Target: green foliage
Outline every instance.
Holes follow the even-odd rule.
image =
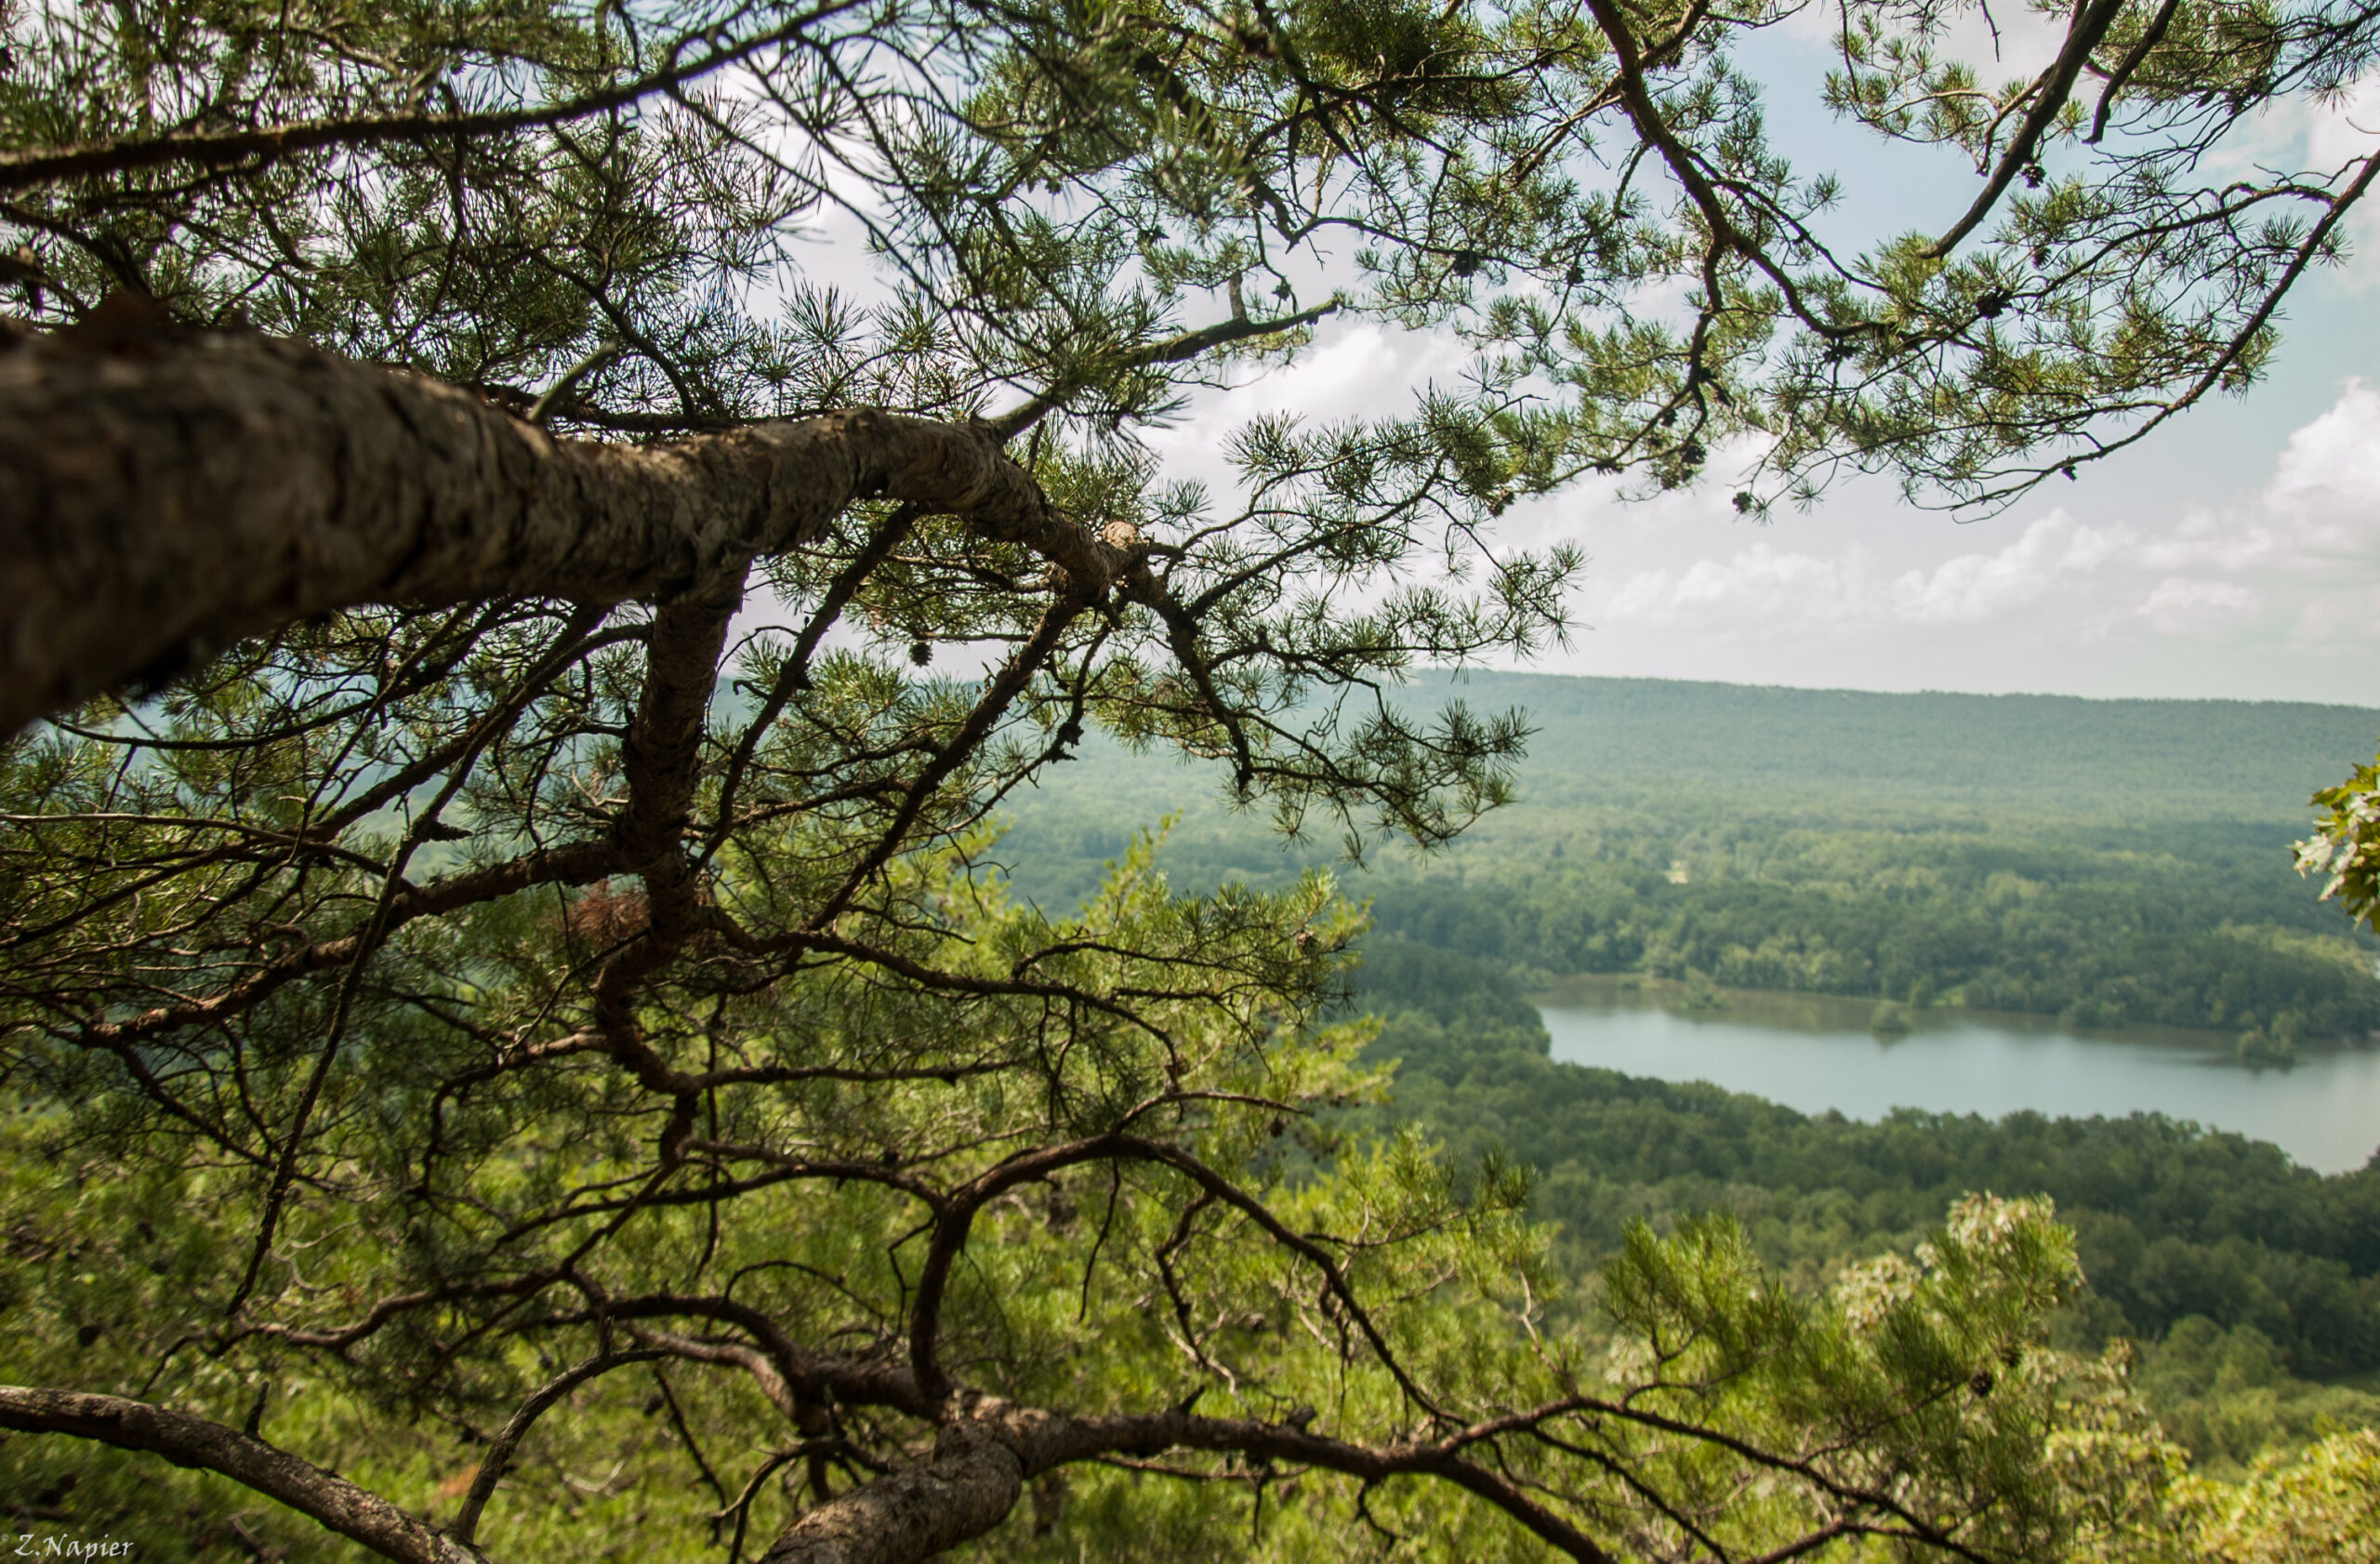
[[[2369,710],[2239,703],[2092,702],[2058,698],[1878,695],[1510,675],[1474,675],[1447,688],[1527,707],[1535,728],[1514,802],[1433,861],[1379,860],[1362,883],[1382,933],[1543,974],[1639,972],[1691,981],[2050,1014],[2082,1027],[2149,1022],[2260,1035],[2259,1051],[2380,1028],[2380,943],[2338,923],[2287,870],[2285,851],[2307,787],[2343,745],[2368,742]],[[1075,895],[1128,834],[1130,810],[1178,807],[1187,774],[1137,773],[1114,751],[1095,749],[1014,805],[1019,822],[1002,854],[1034,895]],[[1326,854],[1321,844],[1286,850],[1251,823],[1193,805],[1173,836],[1171,858],[1185,881],[1278,883]]]
[[[2380,1026],[2380,991],[2372,943],[2339,933],[2285,871],[2285,833],[2268,827],[2181,825],[2091,832],[1796,822],[1737,815],[1714,823],[1679,808],[1658,815],[1568,816],[1561,857],[1518,853],[1519,842],[1482,842],[1452,871],[1384,880],[1374,900],[1382,932],[1545,973],[1640,973],[1678,979],[1699,973],[1726,987],[1811,991],[2054,1014],[2081,1027],[2142,1022],[2241,1030],[2281,1027],[2301,1038],[2358,1038]]]
[[[1794,8],[1308,0],[1272,6],[885,0],[866,7],[128,0],[0,9],[0,281],[52,351],[144,351],[112,298],[165,340],[258,329],[436,378],[576,439],[706,441],[757,420],[867,407],[965,425],[1137,573],[1113,595],[999,529],[866,503],[800,545],[652,604],[509,601],[354,609],[277,628],[0,744],[0,1089],[8,1110],[0,1342],[71,1388],[154,1398],[269,1438],[453,1526],[495,1430],[572,1363],[591,1374],[508,1475],[482,1541],[518,1558],[736,1551],[989,1438],[1044,1486],[945,1542],[990,1555],[1404,1553],[1683,1557],[1858,1551],[2027,1560],[2155,1529],[2172,1483],[2110,1378],[2047,1350],[2043,1315],[2072,1290],[2073,1244],[2042,1203],[1951,1200],[1966,1162],[1929,1163],[1950,1226],[1841,1289],[1754,1265],[1755,1227],[1712,1219],[1620,1234],[1599,1327],[1562,1292],[1509,1162],[1459,1177],[1409,1126],[1366,1141],[1316,1124],[1377,1093],[1358,1026],[1329,1022],[1355,915],[1314,875],[1176,896],[1142,849],[1040,909],[1006,897],[983,819],[1091,740],[1210,762],[1278,827],[1440,845],[1509,798],[1527,722],[1487,703],[1419,715],[1391,690],[1419,667],[1531,653],[1564,634],[1577,549],[1507,550],[1495,518],[1592,472],[1659,491],[1740,457],[1739,510],[1813,497],[1841,470],[1888,471],[1928,502],[1990,508],[2257,375],[2284,295],[2338,240],[2380,163],[2234,178],[2265,117],[2345,86],[2373,56],[2380,17],[2324,0],[2253,9],[2076,8],[2066,73],[1990,90],[1940,44],[1960,7],[1863,0],[1844,9],[1832,102],[1884,137],[1999,160],[1981,205],[1928,238],[1822,232],[1836,185],[1774,143],[1745,43]],[[2143,899],[2192,887],[2157,861],[2122,895],[2026,904],[2038,864],[1968,842],[1934,856],[1806,839],[1740,895],[1689,868],[1659,922],[1531,927],[1541,964],[1765,960],[1748,920],[1791,914],[1808,984],[2133,1009],[2106,970],[1999,971],[1954,948],[1990,934],[2034,955],[2078,926],[2127,932],[2095,951],[2247,972],[2226,1024],[2353,1026],[2361,990],[2287,918],[2159,922]],[[1261,418],[1227,441],[1228,493],[1165,473],[1139,438],[1234,365],[1293,361],[1333,312],[1462,342],[1465,374],[1341,426]],[[7,1491],[102,1526],[159,1514],[200,1554],[294,1545],[213,1481],[98,1460],[12,1400]],[[2299,1362],[2361,1354],[2365,1264],[2122,1208],[2143,1244],[2239,1271],[2281,1303],[2252,1319]],[[1496,895],[1524,912],[1668,894],[1629,878],[1672,821]],[[1541,1097],[1500,1107],[1527,1156],[1555,1076],[1521,1047],[1483,1056]],[[1480,1001],[1389,1040],[1421,1054],[1473,1024],[1525,1037],[1508,1004]],[[1872,1148],[1776,1121],[1776,1155],[1857,1165]],[[2205,1152],[2152,1126],[2142,1160],[2190,1182]],[[1950,907],[2013,875],[1999,923],[1960,923]],[[1897,906],[1937,937],[1904,950],[1876,926]],[[730,645],[740,604],[786,618]]]
[[[452,1522],[479,1446],[527,1392],[571,1362],[602,1362],[608,1332],[641,1348],[541,1421],[481,1533],[492,1557],[621,1557],[770,1531],[905,1453],[901,1412],[868,1399],[882,1357],[859,1355],[824,1408],[780,1382],[824,1349],[768,1343],[897,1342],[960,1192],[981,1186],[932,1339],[981,1395],[1116,1415],[1198,1402],[1215,1429],[1315,1429],[1347,1448],[1406,1449],[1417,1395],[1461,1421],[1515,1419],[1501,1461],[1632,1551],[1773,1546],[1827,1523],[1849,1491],[1876,1525],[1957,1539],[1986,1557],[2029,1557],[2072,1529],[2073,1496],[2039,1481],[2030,1454],[2065,1418],[2042,1316],[2073,1283],[2071,1243],[2043,1208],[1973,1202],[1885,1282],[1818,1297],[1768,1279],[1729,1221],[1632,1236],[1603,1284],[1610,1316],[1592,1332],[1553,1318],[1563,1287],[1519,1213],[1527,1183],[1494,1167],[1465,1180],[1411,1132],[1362,1140],[1298,1125],[1378,1090],[1356,1057],[1369,1028],[1321,1023],[1351,915],[1320,880],[1278,895],[1172,896],[1143,842],[1078,917],[1057,922],[1010,903],[958,854],[890,866],[910,904],[935,910],[877,961],[710,1000],[701,1030],[675,1033],[656,1011],[636,1066],[569,1036],[531,1052],[513,1040],[580,941],[611,938],[634,912],[615,890],[406,926],[378,968],[411,1001],[376,1010],[319,1083],[304,1182],[270,1230],[271,1183],[221,1153],[224,1109],[284,1122],[315,1072],[320,1001],[297,992],[253,1009],[236,1042],[150,1049],[141,1063],[20,1026],[12,1040],[0,1352],[83,1388],[157,1399],[267,1437],[442,1522]],[[1420,1484],[1210,1458],[1187,1450],[1157,1467],[1205,1492],[1146,1503],[1139,1466],[1053,1474],[984,1556],[1058,1558],[1132,1550],[1147,1523],[1183,1557],[1242,1547],[1247,1502],[1263,1507],[1249,1556],[1304,1557],[1322,1537],[1413,1535],[1446,1556],[1529,1557],[1511,1520]],[[211,1478],[143,1478],[126,1459],[22,1436],[0,1445],[7,1488],[91,1531],[178,1528],[197,1557],[292,1538]],[[787,1422],[832,1411],[808,1458],[779,1460]],[[1324,1276],[1287,1235],[1344,1234]],[[1034,1177],[1012,1176],[1018,1139],[1051,1148]],[[487,1024],[467,1030],[421,1021],[466,1002]],[[655,1099],[641,1080],[676,1071],[703,1084]],[[1788,1461],[1760,1504],[1741,1502],[1746,1480]],[[1126,1132],[1158,1153],[1101,1154]],[[1064,989],[1003,987],[1027,971]]]
[[[2380,1396],[2346,1385],[2312,1383],[2289,1374],[2282,1352],[2254,1325],[2237,1325],[2228,1332],[2202,1316],[2188,1316],[2175,1323],[2160,1341],[2142,1348],[2135,1382],[2172,1437],[2190,1451],[2202,1471],[2236,1481],[2268,1451],[2302,1450],[2339,1428],[2380,1428]]]
[[[1815,1276],[1841,1256],[1907,1239],[1964,1190],[2024,1188],[2048,1194],[2072,1226],[2092,1292],[2064,1327],[2089,1346],[2118,1334],[2157,1339],[2193,1315],[2264,1332],[2296,1373],[2312,1378],[2380,1368],[2380,1168],[2324,1177],[2294,1165],[2277,1147],[2146,1115],[2084,1121],[2018,1113],[2002,1120],[1902,1110],[1875,1124],[1814,1116],[1704,1084],[1675,1084],[1549,1061],[1543,1033],[1496,968],[1423,950],[1412,963],[1445,990],[1424,1007],[1392,1009],[1372,1054],[1400,1062],[1394,1106],[1368,1115],[1433,1124],[1459,1156],[1496,1150],[1540,1172],[1534,1210],[1561,1223],[1564,1264],[1578,1268],[1620,1245],[1632,1220],[1674,1223],[1698,1211],[1731,1211],[1769,1261]],[[1384,1004],[1412,981],[1396,975],[1410,948],[1375,940],[1367,947],[1367,973],[1380,973]]]
[[[2328,1436],[2295,1462],[2274,1456],[2259,1462],[2247,1482],[2231,1491],[2203,1483],[2186,1486],[2175,1498],[2181,1535],[2165,1558],[2216,1558],[2226,1564],[2288,1564],[2296,1559],[2321,1558],[2342,1564],[2369,1564],[2380,1556],[2380,1433],[2364,1430]]]
[[[2311,802],[2322,814],[2312,835],[2297,845],[2297,864],[2301,874],[2327,877],[2321,893],[2324,900],[2335,900],[2351,920],[2380,929],[2380,762],[2360,767],[2347,781],[2314,793]]]

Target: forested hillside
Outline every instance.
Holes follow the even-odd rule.
[[[1778,805],[1828,804],[1845,796],[1937,807],[1963,804],[1993,817],[2193,818],[2300,822],[2308,793],[2335,780],[2348,759],[2372,750],[2380,710],[2299,703],[2205,700],[2108,700],[2037,695],[1897,694],[1658,680],[1475,672],[1455,678],[1453,692],[1481,709],[1526,709],[1535,726],[1525,793],[1543,802],[1693,782],[1731,805],[1755,796]],[[1418,699],[1438,697],[1439,689],[1417,683]]]
[[[1462,692],[1481,708],[1525,707],[1537,730],[1512,803],[1437,855],[1376,855],[1345,882],[1373,908],[1357,1003],[1386,1017],[1369,1057],[1399,1065],[1390,1103],[1352,1114],[1352,1126],[1422,1125],[1461,1166],[1508,1157],[1532,1171],[1535,1213],[1557,1224],[1561,1268],[1584,1279],[1640,1219],[1664,1230],[1693,1212],[1732,1213],[1770,1262],[1814,1286],[1848,1257],[1911,1244],[1963,1191],[2049,1195],[2076,1232],[2091,1291],[2058,1323],[2064,1345],[2096,1351],[2120,1339],[2137,1344],[2135,1379],[2165,1426],[2215,1470],[2241,1470],[2260,1452],[2380,1417],[2380,1169],[2323,1178],[2268,1145],[2149,1115],[2106,1120],[1899,1112],[1878,1124],[1805,1114],[1752,1096],[1554,1062],[1527,991],[1556,974],[1622,973],[2055,1014],[2076,1026],[2156,1022],[2304,1040],[2380,1029],[2376,949],[2291,868],[2309,795],[2371,748],[2380,711],[2332,707],[1803,691],[1641,681],[1480,674]],[[1087,749],[1085,762],[1027,800],[998,853],[1029,895],[1075,895],[1144,822],[1179,815],[1163,858],[1179,881],[1276,883],[1339,848],[1326,831],[1289,850],[1216,798],[1211,772],[1126,767],[1115,750]]]
[[[1387,1016],[1371,1057],[1399,1063],[1391,1103],[1355,1116],[1369,1128],[1421,1121],[1461,1166],[1509,1156],[1536,1173],[1535,1210],[1561,1226],[1556,1252],[1571,1275],[1588,1275],[1640,1219],[1664,1230],[1686,1213],[1716,1210],[1736,1214],[1768,1261],[1815,1284],[1844,1258],[1910,1244],[1963,1191],[2049,1195],[2075,1232],[2091,1290],[2059,1322],[2066,1345],[2097,1351],[2118,1336],[2145,1344],[2140,1380],[2172,1428],[2208,1459],[2242,1461],[2268,1443],[2309,1437],[2320,1422],[2380,1423],[2380,1398],[2324,1381],[2363,1382],[2380,1369],[2380,1166],[2326,1178],[2293,1164],[2276,1146],[2149,1115],[2087,1120],[1897,1113],[1880,1124],[1807,1114],[1712,1086],[1646,1080],[1551,1060],[1537,1015],[1491,964],[1394,940],[1376,940],[1368,952],[1361,1002]]]
[[[1700,826],[1644,815],[1623,819],[1579,813],[1535,855],[1482,855],[1448,872],[1384,878],[1374,907],[1381,933],[1554,974],[1639,971],[1673,978],[1705,974],[1722,986],[1814,991],[2055,1014],[2082,1027],[2140,1022],[2272,1031],[2277,1037],[2360,1036],[2380,1026],[2380,992],[2371,949],[2290,870],[2286,830],[2237,823],[2174,823],[2156,828],[1920,828],[1728,818]]]
[[[1825,820],[1847,806],[1902,822],[2143,824],[2183,819],[2302,827],[2310,792],[2332,783],[2380,736],[2380,709],[2302,703],[2206,700],[2098,700],[2036,695],[1901,694],[1477,671],[1421,674],[1398,697],[1416,713],[1454,698],[1480,714],[1522,711],[1532,729],[1514,805],[1465,837],[1459,853],[1521,828],[1545,808],[1695,805],[1713,812]],[[1220,767],[1130,763],[1116,747],[1088,741],[1076,761],[1010,801],[1039,849],[1073,856],[1090,833],[1181,810],[1184,840],[1261,871],[1273,862],[1266,817],[1229,812]],[[1308,846],[1326,855],[1337,842],[1326,828]]]
[[[2380,1026],[2379,948],[2353,932],[2291,868],[2289,843],[2305,830],[2307,796],[2371,746],[2380,711],[2305,705],[1875,694],[1524,675],[1469,675],[1460,692],[1482,708],[1523,707],[1538,729],[1511,804],[1432,857],[1380,853],[1348,888],[1371,901],[1380,933],[1492,961],[1516,972],[1701,974],[1725,986],[1805,990],[2049,1014],[2085,1027],[2149,1022],[2310,1038],[2362,1035]],[[1015,801],[1015,827],[998,853],[1026,894],[1061,906],[1082,894],[1136,828],[1179,814],[1165,857],[1178,880],[1278,883],[1302,863],[1330,861],[1340,843],[1326,830],[1284,849],[1263,817],[1227,809],[1209,770],[1130,765],[1117,749],[1092,748],[1058,780]]]

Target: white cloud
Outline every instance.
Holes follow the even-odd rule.
[[[2254,506],[2225,510],[2192,510],[2162,534],[2149,529],[2133,537],[2138,568],[2155,571],[2212,570],[2236,573],[2279,558],[2288,546],[2269,517]]]
[[[2259,612],[2264,601],[2260,592],[2236,583],[2172,576],[2159,582],[2135,612],[2167,633],[2192,633],[2231,623]]]
[[[2060,510],[2034,521],[2015,541],[1997,550],[1963,553],[1936,564],[1886,575],[1876,567],[1870,550],[1856,545],[1836,558],[1780,550],[1763,540],[1726,559],[1702,559],[1682,570],[1661,566],[1631,575],[1600,608],[1597,621],[1743,628],[1789,620],[1840,630],[1891,624],[1977,623],[2000,618],[2084,581],[2124,555],[2134,542],[2123,527],[2085,527]]]
[[[1599,623],[1636,621],[1658,625],[1704,623],[1721,627],[1796,619],[1821,622],[1840,618],[1860,587],[1858,561],[1830,561],[1808,554],[1778,550],[1764,541],[1725,561],[1701,559],[1681,572],[1666,568],[1641,571],[1628,577],[1597,615]]]
[[[2327,103],[2307,100],[2308,162],[2315,170],[2336,171],[2351,161],[2367,156],[2380,144],[2380,76],[2367,75],[2355,82],[2338,99]]]
[[[1957,556],[1929,572],[1911,570],[1894,582],[1889,600],[1893,617],[1913,622],[1976,621],[1991,618],[2034,603],[2064,584],[2093,574],[2122,553],[2129,541],[2122,528],[2083,526],[2061,510],[2053,511],[2030,524],[2016,541],[1992,553],[1975,552]]]
[[[2276,497],[2296,497],[2325,490],[2339,497],[2380,507],[2380,392],[2359,378],[2349,381],[2337,402],[2316,419],[2294,432],[2278,462],[2269,492]]]
[[[1938,552],[1944,533],[1914,517],[1791,520],[1752,541],[1697,508],[1670,507],[1656,526],[1602,514],[1593,518],[1604,574],[1590,585],[1582,616],[1601,631],[1587,653],[1674,633],[1762,649],[1781,669],[1801,655],[1843,656],[1868,646],[1884,666],[1897,656],[1954,646],[2050,667],[2061,656],[2079,665],[2133,643],[2144,656],[2157,644],[2260,647],[2294,657],[2380,641],[2380,387],[2348,381],[2329,408],[2290,435],[2261,486],[2162,517],[2102,498],[2098,516],[2049,510],[1995,546]],[[1690,537],[1701,548],[1681,560],[1678,545]]]
[[[2380,583],[2364,582],[2315,591],[2299,608],[2290,627],[2290,639],[2294,644],[2319,656],[2332,656],[2344,650],[2356,655],[2359,665],[2368,670],[2371,643],[2380,641]],[[2361,682],[2368,690],[2372,683],[2367,671]]]

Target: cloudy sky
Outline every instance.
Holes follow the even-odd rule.
[[[2325,285],[2298,306],[2295,329],[2271,380],[2245,400],[2203,409],[2118,459],[2038,493],[2002,516],[1964,524],[1901,505],[1886,483],[1841,488],[1816,510],[1748,523],[1734,514],[1726,484],[1630,505],[1605,489],[1578,489],[1508,515],[1508,537],[1578,540],[1590,556],[1573,644],[1534,665],[1549,670],[1842,687],[2313,700],[2380,707],[2380,311],[2353,291]],[[1249,414],[1284,409],[1324,419],[1378,410],[1382,389],[1450,371],[1457,360],[1442,347],[1363,325],[1330,331],[1307,362],[1206,402],[1189,420],[1151,442],[1177,473],[1210,468],[1224,431]]]
[[[2282,351],[2267,382],[2244,398],[2202,408],[2121,457],[2038,493],[2001,517],[1965,524],[1900,506],[1887,484],[1846,485],[1816,512],[1747,523],[1734,515],[1724,473],[1706,489],[1633,506],[1585,488],[1510,514],[1513,537],[1577,539],[1591,556],[1574,645],[1534,665],[1550,670],[1824,686],[2313,700],[2380,707],[2380,214],[2366,214],[2357,259],[2303,287],[2291,305]],[[1379,412],[1398,389],[1460,371],[1448,345],[1355,323],[1329,327],[1305,363],[1200,402],[1188,420],[1152,442],[1174,471],[1209,471],[1226,428],[1251,412],[1287,410],[1323,419]],[[1785,39],[1766,62],[1775,134],[1802,167],[1834,166],[1851,195],[1838,218],[1846,227],[1925,224],[1915,213],[1964,201],[1973,172],[1879,157],[1864,135],[1831,124],[1811,101],[1818,54]],[[2370,146],[2380,125],[2380,88],[2259,126],[2259,153],[2341,161]]]
[[[2350,219],[2355,258],[2303,283],[2286,310],[2279,361],[2248,396],[2204,405],[2116,459],[2080,470],[1995,518],[1964,524],[1899,504],[1888,483],[1844,484],[1817,510],[1749,523],[1734,514],[1723,463],[1706,488],[1632,506],[1592,485],[1508,513],[1505,536],[1516,541],[1576,540],[1590,556],[1573,644],[1532,665],[1548,670],[1836,687],[2313,700],[2380,708],[2380,207]],[[1868,132],[1835,120],[1818,100],[1830,46],[1816,9],[1742,50],[1739,61],[1764,84],[1771,138],[1805,175],[1829,168],[1842,177],[1845,197],[1823,220],[1831,239],[1849,251],[1889,232],[1946,226],[1976,188],[1973,167],[1955,151],[1885,149]],[[1184,419],[1148,441],[1170,474],[1230,485],[1220,453],[1236,424],[1259,412],[1335,420],[1397,410],[1421,384],[1459,377],[1463,359],[1451,343],[1362,323],[1330,322],[1300,364],[1196,400]],[[2380,142],[2380,75],[2336,104],[2302,103],[2267,116],[2224,161],[2233,166],[2337,166]],[[2005,14],[1999,77],[2031,73],[2055,51],[2056,18]],[[829,219],[812,236],[814,274],[868,292],[855,228]],[[1953,42],[1989,50],[1973,16]]]

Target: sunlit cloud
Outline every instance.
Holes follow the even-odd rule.
[[[1601,608],[1601,623],[1643,622],[1750,630],[1785,619],[1840,631],[1886,624],[1977,623],[2003,617],[2087,582],[2122,557],[2133,541],[2127,528],[2084,526],[2060,510],[2035,521],[2013,542],[1996,550],[1963,553],[1933,566],[1890,572],[1867,549],[1856,546],[1835,558],[1786,550],[1760,540],[1724,559],[1703,559],[1683,568],[1658,567],[1631,575]]]
[[[2174,576],[2160,581],[2135,612],[2168,633],[2188,633],[2232,622],[2258,612],[2264,604],[2261,593],[2233,582]]]
[[[2357,379],[2281,444],[2260,483],[2175,510],[2142,507],[2104,487],[2087,500],[1952,534],[1937,519],[1868,503],[1857,517],[1825,511],[1757,529],[1720,520],[1706,497],[1673,497],[1636,514],[1584,496],[1573,507],[1598,565],[1581,598],[1581,618],[1595,628],[1573,665],[1580,671],[1675,671],[1693,676],[1808,683],[1839,679],[1847,666],[1888,684],[1942,675],[1989,683],[1998,670],[2040,687],[2045,675],[2070,687],[2159,686],[2160,658],[2188,648],[2202,677],[2210,658],[2267,669],[2326,667],[2335,689],[2371,683],[2355,676],[2380,634],[2380,390]]]

